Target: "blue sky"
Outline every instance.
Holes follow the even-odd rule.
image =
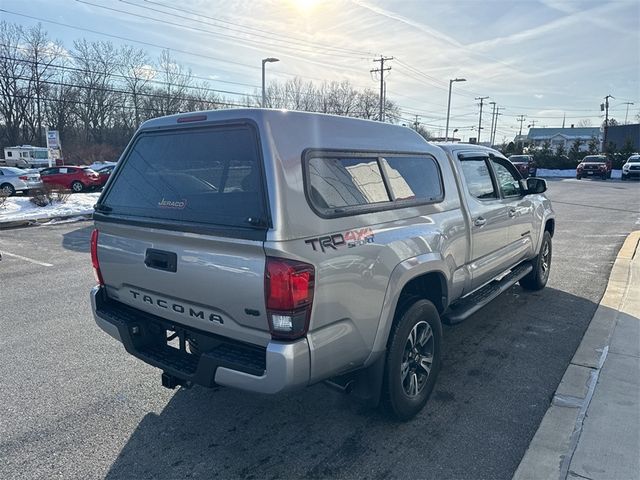
[[[183,0],[179,2],[163,0],[1,0],[1,9],[41,19],[50,36],[71,48],[74,39],[109,40],[116,44],[127,43],[147,49],[151,57],[158,57],[162,47],[169,47],[178,62],[191,68],[195,75],[211,79],[212,88],[252,95],[259,86],[261,57],[276,56],[282,61],[268,65],[268,79],[286,80],[296,75],[314,81],[347,79],[360,88],[378,89],[377,81],[370,73],[375,55],[394,56],[387,80],[387,96],[398,103],[408,124],[419,114],[419,121],[436,134],[445,128],[448,79],[464,76],[468,82],[454,84],[450,128],[459,128],[464,138],[476,135],[470,128],[478,123],[477,96],[488,96],[503,108],[497,139],[512,138],[519,126],[516,116],[525,115],[524,128],[535,120],[535,126],[561,126],[565,114],[567,126],[587,118],[595,127],[602,122],[599,106],[605,95],[612,94],[610,115],[622,122],[629,102],[629,121],[635,120],[640,110],[640,4],[639,0],[435,0],[431,1],[391,0]],[[1,12],[2,19],[27,26],[37,23],[38,19]],[[66,24],[129,39],[123,40],[61,25]]]

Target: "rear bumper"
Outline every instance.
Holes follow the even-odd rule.
[[[94,317],[99,327],[123,344],[128,353],[188,384],[197,384],[208,387],[218,384],[261,393],[272,394],[304,387],[309,383],[310,369],[310,358],[308,342],[305,338],[292,342],[270,342],[266,348],[243,343],[173,323],[107,298],[101,287],[94,287],[91,292],[91,300]],[[198,355],[189,354],[184,347],[185,336],[193,337],[210,347]],[[166,345],[166,330],[172,330],[179,334],[180,350]]]

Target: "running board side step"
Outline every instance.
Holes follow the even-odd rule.
[[[458,324],[485,306],[516,283],[522,278],[532,271],[533,268],[531,264],[527,262],[516,267],[499,280],[495,280],[476,291],[462,298],[450,306],[443,318],[444,323],[451,325]]]

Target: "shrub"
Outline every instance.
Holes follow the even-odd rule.
[[[5,208],[6,199],[8,198],[8,195],[2,191],[0,191],[0,208]]]
[[[66,203],[71,193],[71,191],[59,185],[53,185],[45,184],[42,188],[29,191],[30,198],[30,202],[41,208],[54,203]]]
[[[44,207],[50,204],[51,202],[44,189],[33,189],[29,191],[30,202],[39,207]]]

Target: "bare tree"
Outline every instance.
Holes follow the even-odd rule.
[[[74,42],[75,59],[76,69],[73,78],[78,90],[77,94],[78,100],[75,104],[75,111],[84,127],[84,138],[87,143],[91,140],[97,143],[102,143],[105,139],[106,130],[109,126],[113,126],[116,108],[121,99],[121,92],[114,88],[113,76],[117,68],[117,51],[111,42],[94,42],[90,43],[83,39]]]
[[[20,26],[2,21],[0,25],[0,115],[4,123],[4,137],[8,145],[17,145],[21,137],[21,132],[24,116],[29,99],[23,86],[23,79],[28,78],[29,72],[28,64],[24,62],[21,44],[24,34],[23,30]]]
[[[157,74],[150,65],[150,62],[147,54],[144,50],[135,48],[129,45],[123,45],[119,52],[119,61],[117,69],[123,79],[127,91],[126,98],[122,105],[132,108],[124,108],[127,112],[124,122],[126,127],[131,130],[136,129],[140,124],[145,116],[143,115],[144,95],[150,92],[149,83]],[[133,116],[129,114],[133,110]],[[128,121],[129,117],[132,121]]]
[[[587,118],[588,119],[582,119],[578,122],[578,126],[581,127],[590,127],[592,126],[592,122],[591,120]]]
[[[184,103],[187,97],[187,93],[193,86],[193,82],[191,70],[179,65],[171,55],[170,50],[163,50],[158,63],[160,86],[155,90],[156,98],[153,103],[158,111],[159,115],[168,115],[177,113],[183,110]]]
[[[26,95],[30,98],[25,113],[25,136],[29,142],[45,144],[43,125],[43,97],[46,97],[50,90],[57,71],[56,64],[62,56],[63,48],[59,41],[51,41],[40,23],[25,32],[22,50],[24,61],[28,66],[29,76],[25,86]]]

